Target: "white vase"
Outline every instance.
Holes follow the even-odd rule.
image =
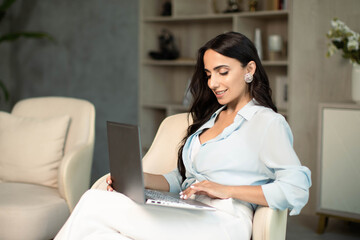
[[[360,64],[354,63],[352,69],[352,91],[352,100],[356,102],[358,104],[360,104]]]

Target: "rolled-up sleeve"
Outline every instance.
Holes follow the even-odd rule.
[[[182,178],[177,168],[176,169],[168,173],[163,175],[169,184],[170,187],[169,192],[179,193],[181,190]]]
[[[264,136],[260,153],[260,157],[271,176],[272,182],[261,186],[270,208],[283,210],[287,208],[290,209],[290,215],[297,215],[308,201],[309,195],[309,189],[311,185],[311,173],[309,169],[301,164],[293,148],[293,137],[290,128],[285,120],[281,115],[272,120],[267,129]]]

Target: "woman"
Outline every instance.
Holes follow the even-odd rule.
[[[180,193],[180,197],[186,199],[194,196],[199,200],[217,208],[215,212],[201,212],[149,206],[139,206],[121,194],[90,190],[82,198],[56,239],[80,239],[86,236],[90,239],[177,239],[250,239],[251,235],[253,212],[257,205],[269,206],[275,209],[290,209],[290,215],[299,214],[308,199],[308,192],[311,182],[309,169],[301,165],[292,146],[292,133],[285,119],[280,115],[272,101],[268,78],[262,66],[253,43],[240,33],[230,32],[218,36],[206,43],[199,51],[196,67],[190,87],[194,99],[190,112],[194,123],[189,127],[178,155],[178,168],[165,175],[144,174],[145,186],[149,188]],[[108,190],[112,192],[111,179],[107,178]]]

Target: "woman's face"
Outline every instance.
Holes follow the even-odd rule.
[[[232,108],[236,110],[243,106],[251,100],[246,83],[244,80],[245,74],[249,72],[254,75],[255,69],[254,66],[255,64],[252,60],[246,67],[242,67],[241,63],[236,59],[224,56],[217,52],[209,48],[205,53],[203,58],[205,70],[207,76],[208,82],[208,87],[212,90],[220,104],[223,105],[227,104],[228,108]]]

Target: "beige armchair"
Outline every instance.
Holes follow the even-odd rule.
[[[11,113],[0,112],[0,239],[25,239],[29,240],[52,239],[67,219],[80,197],[89,187],[94,144],[95,110],[94,105],[85,100],[63,97],[41,97],[22,100],[15,105]]]
[[[168,117],[161,123],[153,142],[149,150],[143,158],[143,171],[156,174],[163,174],[173,170],[177,165],[177,150],[182,139],[189,124],[187,118],[187,114],[183,113]],[[253,223],[253,233],[252,240],[284,240],[286,234],[287,214],[287,210],[280,211],[271,209],[267,207],[258,207],[255,213]],[[105,181],[107,174],[95,182],[92,187],[94,189],[106,189],[107,185]]]

